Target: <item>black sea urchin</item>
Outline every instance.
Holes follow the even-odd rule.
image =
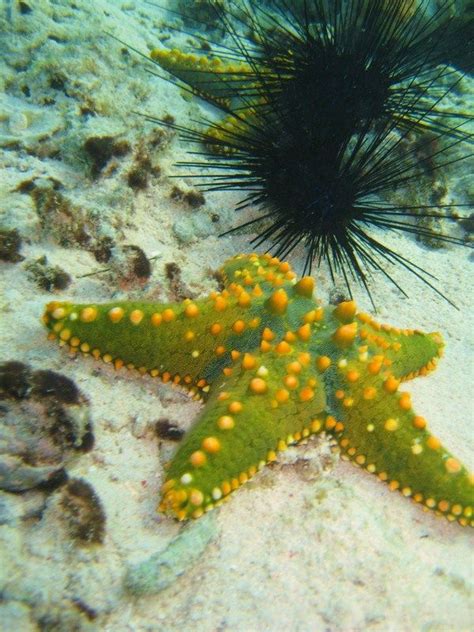
[[[204,64],[191,71],[169,64],[167,68],[199,94],[221,108],[226,114],[224,121],[195,129],[178,128],[185,140],[203,143],[207,148],[193,153],[205,158],[182,163],[186,168],[214,167],[205,176],[208,190],[235,190],[246,193],[238,208],[255,205],[261,213],[251,222],[261,233],[252,241],[256,246],[268,240],[275,255],[285,256],[301,242],[307,249],[306,267],[310,269],[313,261],[326,260],[332,275],[342,274],[350,291],[350,277],[363,283],[370,295],[366,272],[378,268],[391,279],[384,267],[387,261],[401,264],[432,287],[431,275],[376,238],[370,228],[407,232],[451,243],[464,243],[457,238],[435,233],[424,221],[445,211],[451,205],[395,206],[383,201],[385,195],[417,178],[424,167],[439,168],[461,158],[447,151],[472,137],[465,129],[470,115],[443,107],[443,99],[452,92],[463,76],[443,62],[450,48],[471,50],[466,23],[452,22],[448,16],[449,3],[441,10],[430,15],[427,2],[411,0],[303,0],[297,3],[271,0],[265,9],[253,2],[229,3],[232,10],[225,12],[220,2],[214,3],[216,15],[228,35],[226,45],[216,49],[223,62]],[[472,63],[472,55],[464,53],[465,67]],[[413,147],[409,139],[424,134]]]

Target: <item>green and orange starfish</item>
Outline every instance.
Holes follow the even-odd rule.
[[[182,520],[197,517],[221,503],[289,445],[323,431],[335,436],[344,459],[349,459],[416,502],[462,525],[472,525],[473,478],[459,460],[452,456],[426,428],[426,420],[413,412],[409,393],[398,390],[401,381],[425,374],[434,369],[443,347],[441,336],[377,324],[368,314],[358,313],[354,301],[341,302],[337,307],[323,307],[313,298],[314,280],[308,276],[297,281],[288,263],[267,256],[252,255],[231,258],[222,268],[225,289],[199,301],[186,300],[181,303],[121,302],[81,305],[64,302],[49,303],[43,318],[52,338],[72,350],[114,364],[117,370],[124,366],[186,388],[193,396],[206,402],[200,418],[184,439],[168,469],[160,509]]]

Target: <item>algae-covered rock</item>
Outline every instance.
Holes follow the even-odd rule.
[[[20,492],[40,486],[56,486],[66,479],[65,466],[74,454],[89,451],[93,444],[92,425],[88,401],[71,380],[63,375],[47,370],[34,371],[21,362],[11,361],[0,364],[0,399],[1,405],[0,428],[0,488],[12,492]]]
[[[80,479],[71,479],[61,491],[61,499],[60,503],[63,513],[63,517],[67,524],[70,535],[74,540],[80,544],[101,544],[104,538],[106,517],[100,501],[93,487],[87,481]]]
[[[25,268],[30,278],[39,288],[47,291],[62,290],[67,288],[71,282],[72,279],[68,273],[58,266],[49,265],[46,256],[43,256],[36,260],[25,264]]]
[[[6,229],[0,228],[0,260],[5,262],[16,263],[23,260],[24,258],[19,251],[20,250],[22,241],[17,229]]]

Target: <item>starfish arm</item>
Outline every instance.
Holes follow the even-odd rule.
[[[255,349],[260,345],[262,332],[269,326],[284,327],[286,310],[289,303],[297,299],[297,305],[304,309],[311,303],[305,283],[294,284],[294,275],[289,266],[267,256],[251,256],[231,259],[221,270],[227,287],[221,292],[212,292],[208,298],[198,301],[185,300],[181,303],[118,302],[101,304],[76,304],[64,302],[53,302],[47,305],[43,321],[50,331],[50,339],[59,339],[60,345],[67,345],[74,352],[80,351],[114,364],[117,369],[126,366],[185,387],[198,397],[207,396],[210,386],[233,361],[237,354]],[[291,297],[284,291],[285,286],[292,287]]]
[[[366,314],[360,313],[357,318],[361,323],[359,332],[360,336],[367,344],[370,351],[383,356],[384,360],[390,363],[391,372],[397,379],[408,380],[421,375],[426,375],[436,368],[437,363],[442,354],[444,345],[441,335],[437,332],[425,334],[417,330],[400,329],[386,325],[381,325]]]
[[[247,133],[249,128],[253,125],[255,116],[255,108],[240,109],[238,115],[232,114],[225,117],[222,121],[216,122],[206,129],[202,139],[208,150],[217,155],[230,155],[242,151],[238,141]]]
[[[236,94],[245,89],[249,90],[248,81],[251,71],[250,65],[243,63],[227,63],[217,57],[212,58],[202,55],[181,52],[177,49],[170,50],[164,49],[153,49],[150,54],[151,59],[159,66],[190,87],[200,96],[207,101],[219,105],[228,105],[228,93]]]
[[[165,382],[178,383],[195,393],[200,392],[206,395],[213,380],[222,374],[222,369],[232,363],[237,349],[244,351],[252,349],[260,343],[260,320],[253,314],[260,314],[262,299],[258,296],[251,295],[239,288],[233,288],[234,292],[213,293],[205,300],[165,304],[141,302],[119,302],[100,304],[76,304],[64,302],[53,302],[47,305],[43,321],[50,331],[50,338],[58,340],[61,345],[68,345],[72,351],[81,351],[114,364],[117,369],[123,366],[159,377]]]
[[[277,288],[288,290],[295,285],[295,278],[296,276],[288,262],[281,262],[278,258],[274,258],[267,254],[262,255],[253,254],[249,255],[238,255],[226,261],[220,270],[226,289],[231,289],[237,284],[245,288],[258,288],[263,292]],[[307,295],[312,296],[313,285]]]
[[[398,391],[399,381],[390,373],[366,360],[348,359],[343,367],[333,367],[326,378],[334,389],[330,404],[330,409],[335,418],[341,420],[344,429],[335,433],[344,459],[348,459],[387,482],[392,490],[400,490],[402,494],[445,516],[452,521],[457,520],[464,525],[471,524],[474,498],[474,480],[465,467],[442,446],[440,441],[427,430],[424,418],[416,415],[411,406],[409,393]]]
[[[221,504],[226,496],[250,478],[267,463],[276,459],[276,451],[285,449],[287,445],[322,429],[325,421],[318,415],[325,409],[325,398],[322,378],[316,379],[310,365],[309,354],[286,348],[282,354],[282,348],[255,355],[243,354],[226,373],[213,391],[200,418],[187,435],[170,465],[164,487],[160,509],[181,519],[197,517],[214,506]]]

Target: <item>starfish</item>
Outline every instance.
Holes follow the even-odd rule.
[[[151,60],[178,80],[179,85],[185,85],[192,93],[227,113],[233,101],[227,95],[230,86],[238,105],[238,116],[231,114],[224,116],[221,121],[208,127],[205,132],[193,137],[192,131],[186,130],[194,140],[202,141],[212,153],[227,155],[235,153],[235,137],[242,133],[247,125],[251,125],[255,112],[255,106],[265,105],[265,99],[261,96],[262,88],[252,66],[245,62],[228,62],[218,57],[211,57],[182,52],[178,49],[153,49],[150,54]],[[252,101],[248,98],[251,93],[259,96]],[[178,125],[168,124],[171,128],[180,129]],[[243,93],[239,100],[239,92]]]
[[[48,304],[43,318],[51,339],[57,339],[60,345],[102,361],[161,378],[162,382],[184,386],[191,395],[206,402],[199,419],[186,436],[168,468],[159,509],[180,519],[196,518],[227,500],[230,495],[291,444],[323,431],[335,437],[343,458],[374,474],[407,497],[453,522],[472,526],[473,478],[459,460],[451,455],[427,429],[425,419],[413,411],[409,393],[399,390],[400,382],[433,371],[444,346],[440,335],[377,324],[368,314],[358,313],[354,300],[323,308],[314,297],[314,280],[307,276],[297,281],[288,263],[266,255],[237,255],[222,266],[223,289],[202,300],[185,300],[181,303],[125,302],[78,304],[55,302]]]

